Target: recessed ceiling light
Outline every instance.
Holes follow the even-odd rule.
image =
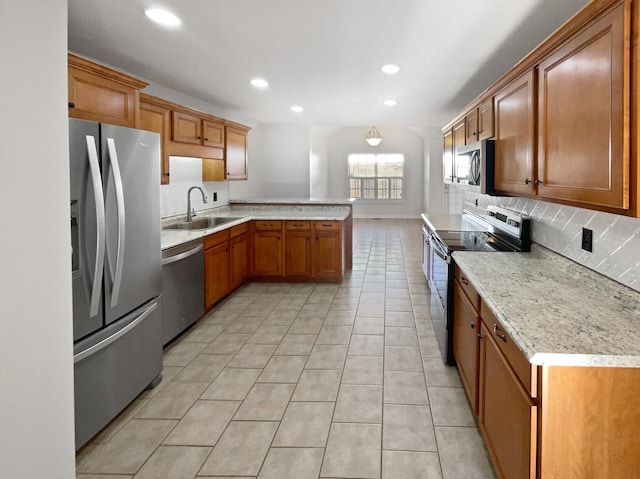
[[[390,100],[386,100],[383,102],[385,106],[394,106],[398,103],[395,100],[389,99]]]
[[[291,111],[298,113],[300,113],[304,111],[304,108],[300,106],[296,105],[291,107]]]
[[[394,64],[387,64],[383,66],[382,65],[381,70],[382,72],[388,74],[395,74],[399,72],[400,71],[400,67]]]
[[[154,21],[163,25],[172,26],[176,26],[181,24],[181,20],[176,16],[172,13],[166,10],[160,9],[146,9],[144,12],[147,17]]]
[[[264,89],[268,88],[269,85],[267,81],[261,78],[255,78],[250,81],[251,85],[259,89]]]

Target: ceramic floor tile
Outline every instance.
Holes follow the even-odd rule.
[[[163,366],[186,366],[207,346],[206,343],[198,343],[178,342],[180,343],[175,343],[165,350],[163,356]]]
[[[441,358],[442,356],[440,348],[437,341],[436,337],[422,337],[420,340],[420,344],[421,356],[424,358]]]
[[[307,356],[272,356],[261,374],[258,378],[257,382],[274,383],[289,383],[296,384],[302,372],[307,360]]]
[[[238,333],[253,334],[260,325],[264,318],[254,317],[250,317],[246,316],[246,312],[242,314],[244,315],[237,319],[232,323],[227,326],[224,331],[226,333]]]
[[[390,327],[415,327],[415,322],[414,315],[410,312],[387,311],[385,314],[385,326]]]
[[[78,469],[78,473],[135,474],[175,425],[178,421],[172,420],[146,420],[132,419],[105,444],[101,445]]]
[[[260,325],[246,343],[257,344],[279,344],[289,328],[289,326],[270,326]]]
[[[342,384],[371,385],[383,386],[383,358],[352,356],[347,357],[342,379]],[[426,388],[425,393],[426,396]]]
[[[160,384],[156,385],[153,389],[149,389],[145,390],[139,395],[139,399],[149,399],[154,397],[172,381],[172,379],[184,368],[181,366],[164,366],[162,370],[162,378]]]
[[[358,335],[354,334],[351,338],[351,341],[349,345],[348,355],[353,356],[363,356],[382,357],[384,352],[384,343],[385,339],[384,336],[378,335]]]
[[[267,363],[276,348],[276,345],[250,344],[245,344],[235,355],[228,364],[228,367],[245,368],[263,368]]]
[[[319,332],[324,322],[324,317],[303,317],[305,318],[298,317],[293,323],[288,331],[288,334],[312,334],[317,335]]]
[[[374,318],[356,317],[354,325],[353,334],[356,335],[384,335],[384,318]]]
[[[284,415],[273,442],[272,447],[325,447],[331,423],[334,410],[334,402],[290,402]]]
[[[434,428],[432,421],[429,407],[425,406],[403,405],[392,405],[386,404],[384,408],[383,433],[383,449],[388,450],[419,451],[437,451]]]
[[[304,370],[297,384],[291,399],[293,401],[336,401],[340,384],[342,374],[342,370]]]
[[[133,475],[125,475],[97,474],[99,475],[93,474],[76,474],[75,479],[133,479]]]
[[[149,399],[139,397],[139,398],[135,400],[100,432],[92,441],[93,444],[99,444],[107,442],[117,431],[123,427],[130,418],[134,417],[136,413],[142,409],[149,401]]]
[[[423,358],[423,364],[425,375],[427,385],[431,387],[435,386],[461,388],[462,384],[456,366],[447,366],[444,362],[442,358]]]
[[[321,329],[317,337],[316,344],[348,345],[350,340],[352,327],[350,326],[334,326],[325,324]]]
[[[422,372],[394,371],[386,371],[384,374],[384,401],[386,405],[390,403],[397,404],[429,405],[429,403],[424,376]]]
[[[243,369],[227,368],[222,371],[215,380],[205,391],[201,396],[201,399],[230,400],[244,400],[249,391],[257,379],[262,370],[260,369]]]
[[[314,334],[287,334],[282,340],[275,351],[273,355],[286,355],[290,356],[309,355],[315,342],[317,336]]]
[[[318,477],[322,461],[324,450],[317,448],[301,448],[271,448],[268,453],[263,466],[258,477],[260,479],[289,479],[312,478]]]
[[[362,287],[362,292],[364,293],[375,292],[379,292],[383,293],[384,292],[386,287],[383,281],[378,282],[366,281],[365,282],[363,278]]]
[[[324,325],[331,326],[351,326],[355,323],[356,312],[355,310],[351,311],[340,311],[330,310],[326,316],[325,320]]]
[[[357,312],[357,316],[366,317],[384,317],[385,311],[384,304],[370,304],[361,302],[360,306],[358,308]]]
[[[234,420],[257,421],[279,421],[282,417],[296,385],[289,384],[256,383],[249,392],[234,417]]]
[[[274,311],[270,313],[267,317],[262,323],[263,326],[290,326],[294,322],[296,318],[298,313],[298,309],[290,309],[282,310],[277,307]],[[289,304],[291,300],[282,300],[282,302]],[[293,306],[290,303],[289,306]],[[301,301],[304,303],[304,300]]]
[[[198,475],[233,476],[257,476],[278,426],[278,422],[266,422],[232,421],[229,425],[200,470]]]
[[[232,355],[223,355],[203,354],[201,353],[188,364],[174,379],[174,381],[213,381],[231,359]]]
[[[330,307],[330,302],[323,302],[321,303],[309,303],[305,304],[298,314],[298,318],[307,317],[325,317]]]
[[[354,422],[378,424],[382,422],[382,396],[383,390],[382,386],[355,385],[341,384],[333,420],[336,422]]]
[[[433,323],[430,319],[428,320],[416,319],[415,323],[417,332],[419,338],[428,337],[435,337],[435,331],[433,327]]]
[[[412,306],[411,301],[407,299],[395,298],[391,298],[386,301],[385,306],[385,311],[406,312],[412,312]]]
[[[148,402],[140,411],[135,414],[135,418],[174,419],[181,419],[189,409],[201,395],[210,384],[206,382],[171,382],[155,397]]]
[[[418,338],[416,332],[415,327],[385,327],[385,346],[401,346],[418,347]]]
[[[433,452],[390,451],[382,451],[382,479],[442,479],[439,457],[437,453]]]
[[[214,339],[202,352],[208,354],[234,354],[245,344],[250,335],[251,334],[245,334],[237,333],[239,334],[222,333]]]
[[[380,477],[381,449],[381,437],[382,427],[378,424],[355,424],[333,423],[331,429],[327,446],[321,470],[321,478],[355,478],[376,479]]]
[[[212,449],[208,447],[194,447],[160,446],[154,453],[135,476],[135,479],[192,479],[206,459]]]
[[[208,343],[212,341],[225,329],[225,325],[208,324],[200,322],[194,325],[191,329],[181,340],[181,342],[201,342]]]
[[[422,372],[422,361],[419,348],[399,346],[386,346],[384,354],[385,362],[384,367],[386,371],[411,371]]]
[[[428,391],[432,413],[433,421],[436,426],[475,426],[475,424],[471,410],[463,388],[428,387]]]
[[[460,479],[473,477],[475,479],[494,479],[494,475],[490,466],[480,434],[475,427],[436,427],[435,430],[443,477],[445,479]]]
[[[407,286],[407,288],[397,289],[391,288],[387,288],[385,294],[386,299],[392,299],[390,298],[401,299],[410,299],[410,295],[409,291]]]
[[[199,400],[190,409],[171,432],[168,437],[164,440],[163,444],[168,445],[183,445],[214,446],[231,420],[240,405],[240,401],[221,401]]]
[[[344,298],[360,298],[361,288],[355,288],[351,287],[341,286],[336,293],[335,299]]]
[[[305,369],[341,369],[343,368],[347,352],[347,345],[315,345],[312,350],[306,365]]]

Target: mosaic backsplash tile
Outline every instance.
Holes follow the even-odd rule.
[[[529,215],[532,219],[533,241],[554,251],[578,263],[598,272],[635,290],[640,292],[640,219],[633,218],[612,214],[518,197],[494,197],[470,191],[464,191],[464,208],[482,214],[490,204],[499,206],[521,214]],[[593,253],[581,249],[582,227],[593,230]]]

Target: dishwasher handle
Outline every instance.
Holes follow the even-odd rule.
[[[163,266],[176,262],[180,261],[194,255],[203,249],[203,244],[199,244],[193,248],[175,255],[170,256],[162,259],[160,264]]]

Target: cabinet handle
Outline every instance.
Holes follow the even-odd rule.
[[[330,227],[333,225],[329,224],[322,224],[323,227]]]
[[[75,103],[73,102],[68,102],[68,107],[71,108],[75,108]]]
[[[475,131],[471,134],[473,134],[473,136],[477,136],[477,132]]]
[[[483,338],[479,332],[477,335],[477,339],[479,340],[483,339]]]
[[[208,137],[205,137],[205,141],[209,141]]]
[[[471,322],[470,325],[471,329],[475,329],[476,327],[476,326],[475,322]]]
[[[526,178],[524,182],[525,182],[525,184],[529,185],[531,182],[531,180],[527,178]]]
[[[506,343],[507,342],[506,337],[505,335],[498,332],[498,328],[497,324],[494,324],[493,326],[493,330],[496,336],[497,336]]]
[[[539,179],[536,179],[535,182],[536,185],[539,185],[543,183],[543,181]]]
[[[469,283],[466,278],[462,277],[461,277],[460,281],[462,281],[460,282],[467,286],[469,285]]]

